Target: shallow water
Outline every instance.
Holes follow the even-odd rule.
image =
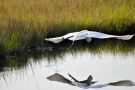
[[[131,80],[135,82],[135,70],[134,72],[135,67],[135,63],[134,59],[135,57],[132,53],[131,55],[130,53],[124,56],[123,54],[117,53],[119,54],[105,53],[106,52],[95,54],[91,53],[87,51],[83,52],[79,52],[74,54],[69,52],[68,52],[61,58],[59,57],[55,58],[57,62],[52,62],[48,63],[46,59],[48,58],[40,58],[39,62],[34,62],[33,58],[29,58],[29,60],[28,64],[25,68],[19,69],[10,70],[10,68],[0,73],[0,90],[55,90],[72,90],[76,89],[77,90],[81,90],[81,88],[58,82],[53,82],[46,79],[46,77],[47,77],[57,72],[63,75],[69,79],[70,79],[67,74],[69,73],[75,77],[79,80],[83,80],[87,78],[90,74],[92,75],[95,81],[98,81],[97,85],[100,84],[104,84],[115,81],[122,80]],[[135,87],[113,86],[109,86],[101,88],[101,90],[135,90]],[[90,88],[95,90],[97,88]]]
[[[84,80],[90,75],[94,76],[93,77],[94,81],[99,81],[94,85],[98,85],[101,86],[108,83],[121,80],[130,80],[134,82],[135,82],[135,59],[134,61],[135,55],[135,40],[127,41],[123,41],[111,39],[107,40],[97,40],[93,39],[91,43],[86,43],[85,41],[81,41],[75,42],[73,46],[68,50],[66,50],[70,47],[71,43],[72,42],[66,42],[58,44],[47,43],[45,44],[46,46],[42,48],[37,48],[34,50],[29,50],[28,49],[27,54],[20,56],[15,57],[13,56],[7,57],[3,59],[0,59],[0,90],[55,90],[53,89],[60,90],[74,90],[74,89],[78,90],[82,90],[82,88],[77,87],[62,83],[48,80],[47,77],[56,73],[56,72],[62,75],[68,79],[71,80],[71,78],[69,78],[68,73],[69,73],[79,80]],[[100,88],[102,90],[135,90],[135,87],[115,86],[108,86]],[[89,88],[92,89],[100,89],[98,88]]]

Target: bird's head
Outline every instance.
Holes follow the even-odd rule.
[[[90,75],[87,80],[90,81],[94,78]]]
[[[92,81],[93,79],[94,78],[90,75],[87,80],[89,83],[94,84],[98,81]]]

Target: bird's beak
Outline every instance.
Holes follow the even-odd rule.
[[[92,81],[94,82],[90,82],[93,84],[97,83],[99,81]]]

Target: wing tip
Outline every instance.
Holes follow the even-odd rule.
[[[56,38],[45,38],[45,41],[49,41],[55,43],[59,43],[63,41],[65,39],[62,37],[58,37]]]

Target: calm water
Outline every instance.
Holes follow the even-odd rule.
[[[0,78],[0,90],[75,90],[81,90],[83,89],[77,87],[68,85],[63,83],[50,81],[45,78],[57,72],[69,79],[68,74],[69,73],[75,77],[79,80],[83,80],[87,78],[90,74],[92,75],[94,80],[99,82],[96,84],[104,84],[115,81],[124,80],[131,80],[135,82],[135,61],[134,48],[128,43],[123,42],[119,41],[108,42],[106,43],[103,41],[99,41],[89,44],[82,44],[85,42],[80,42],[75,45],[69,50],[67,52],[66,48],[70,45],[61,44],[64,45],[59,47],[55,46],[56,47],[50,46],[51,47],[42,49],[43,53],[38,47],[38,51],[36,54],[31,53],[30,55],[26,55],[21,57],[9,57],[0,61],[3,61],[0,63],[1,67]],[[103,90],[135,90],[135,87],[113,86],[107,86],[99,89]],[[97,88],[89,88],[94,90]],[[115,42],[118,42],[114,44],[111,44]]]

